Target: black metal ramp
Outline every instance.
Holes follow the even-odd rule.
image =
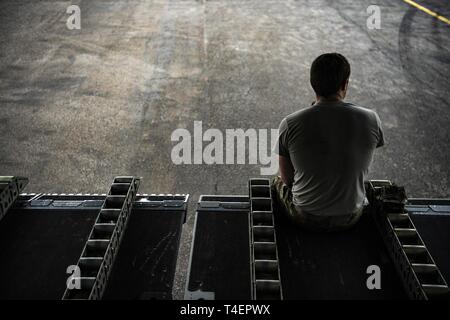
[[[76,264],[106,195],[29,194],[20,196],[10,211],[0,223],[0,299],[61,299],[66,287],[66,281],[69,276],[66,272],[67,266]],[[105,299],[170,299],[171,295],[182,225],[185,221],[188,195],[138,195],[134,202],[129,224],[107,286],[104,295]]]
[[[369,215],[365,216],[352,231],[344,233],[328,234],[316,234],[302,231],[285,220],[277,218],[275,222],[276,228],[279,260],[284,299],[403,299],[407,297],[397,276],[393,265]],[[249,249],[248,218],[250,208],[247,196],[201,196],[198,206],[185,299],[251,299],[250,253]],[[366,281],[369,276],[366,272],[369,265],[379,265],[382,271],[382,290],[369,290],[366,285]]]
[[[227,299],[250,300],[252,296],[252,287],[250,257],[249,226],[249,214],[250,206],[248,196],[201,196],[197,208],[188,274],[188,281],[186,288],[185,299],[192,300],[202,299],[207,300],[222,300]]]
[[[124,238],[103,299],[140,299],[144,300],[155,299],[172,299],[172,290],[182,227],[186,218],[188,196],[182,195],[154,195],[146,198],[142,198],[134,203],[135,212],[130,216],[129,229]]]
[[[398,202],[396,191],[403,191],[388,182],[373,181],[376,188],[372,188],[370,194],[371,203],[365,208],[362,218],[350,231],[331,233],[316,233],[300,229],[287,220],[277,207],[273,207],[283,299],[365,299],[369,300],[392,299],[415,299],[446,298],[445,281],[438,278],[440,269],[447,282],[450,272],[449,249],[450,243],[450,215],[424,215],[423,211],[450,211],[450,206],[430,209],[427,203],[420,216],[417,212],[420,208],[409,203],[405,208],[401,198]],[[201,196],[198,203],[185,299],[238,299],[247,300],[252,298],[252,245],[250,196],[217,195],[213,196]],[[371,274],[374,266],[379,268],[381,275],[381,289],[376,289],[366,284]],[[262,253],[271,261],[276,258],[274,251],[269,248]],[[415,224],[409,220],[410,215]],[[410,234],[415,242],[411,242]]]
[[[28,204],[25,208],[13,207],[0,223],[0,299],[60,299],[64,292],[67,278],[66,269],[69,265],[75,264],[86,241],[99,209],[88,205],[77,210],[69,210],[64,207],[50,206],[51,200],[42,199]],[[19,203],[25,202],[26,197],[21,196],[18,200]]]
[[[396,273],[395,268],[384,248],[383,243],[369,214],[366,212],[354,228],[345,232],[333,233],[317,233],[301,230],[286,219],[278,214],[276,221],[282,280],[285,299],[406,299],[407,297]],[[372,265],[380,266],[381,273],[381,290],[369,290],[366,283],[368,277],[367,268]]]

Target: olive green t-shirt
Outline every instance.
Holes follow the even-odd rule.
[[[295,171],[292,189],[294,205],[311,214],[327,216],[349,215],[361,209],[365,199],[364,181],[373,157],[374,149],[384,145],[383,133],[377,112],[345,102],[319,102],[314,105],[291,114],[282,120],[279,129],[279,139],[275,152],[282,156],[290,158]]]

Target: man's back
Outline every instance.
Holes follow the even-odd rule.
[[[374,149],[384,144],[380,121],[377,115],[374,111],[343,102],[325,102],[321,101],[310,107],[291,114],[284,119],[280,126],[279,155],[290,158],[295,171],[292,188],[293,200],[294,205],[311,214],[325,216],[342,216],[351,214],[361,209],[364,199],[364,179],[372,159]]]

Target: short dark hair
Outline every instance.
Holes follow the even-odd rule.
[[[312,64],[310,72],[310,82],[315,92],[318,96],[327,97],[331,96],[337,93],[345,81],[349,78],[351,70],[348,60],[342,55],[338,53],[325,53],[316,58]]]

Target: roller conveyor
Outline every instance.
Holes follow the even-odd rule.
[[[116,177],[107,195],[77,264],[80,274],[76,274],[68,279],[67,284],[71,281],[81,283],[73,288],[67,287],[63,297],[64,300],[77,299],[82,299],[97,300],[102,298],[121,243],[122,239],[127,227],[132,205],[139,186],[140,180],[133,177]]]
[[[369,181],[366,186],[373,216],[385,243],[388,251],[396,267],[399,276],[402,280],[405,289],[410,299],[421,300],[437,299],[449,297],[449,289],[446,281],[442,275],[439,268],[427,248],[412,220],[406,212],[405,207],[407,199],[405,191],[403,187],[398,187],[389,181]]]
[[[249,186],[250,208],[249,219],[250,241],[250,250],[252,285],[252,298],[255,300],[281,300],[283,296],[276,241],[276,236],[272,204],[272,196],[269,179],[249,179]]]
[[[0,221],[2,219],[21,192],[28,182],[27,178],[20,177],[6,176],[0,176]]]

